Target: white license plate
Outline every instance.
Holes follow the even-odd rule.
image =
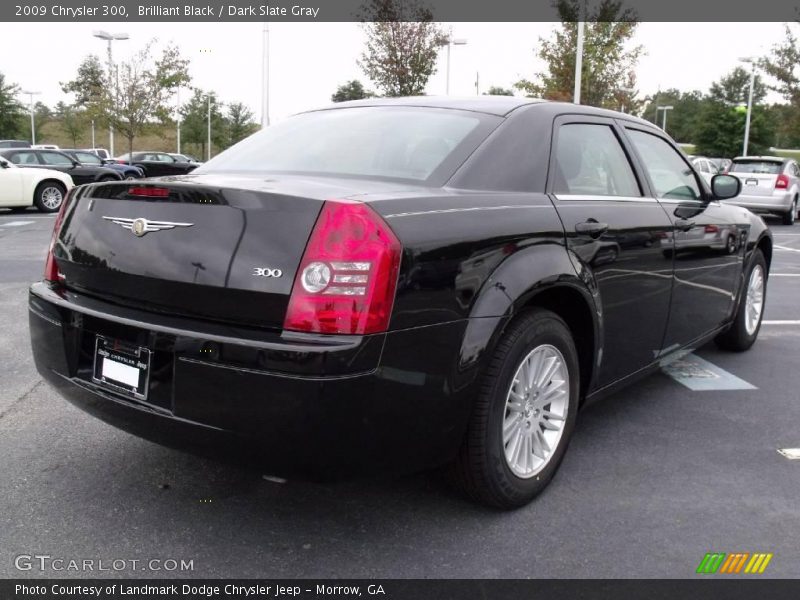
[[[148,389],[151,355],[151,351],[145,348],[134,346],[100,336],[96,336],[96,341],[93,373],[92,380],[117,392],[123,392],[142,400],[146,399]]]

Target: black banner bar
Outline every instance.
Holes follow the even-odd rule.
[[[367,0],[4,0],[0,4],[0,21],[17,22],[245,22],[346,22],[362,20]],[[664,22],[752,22],[795,21],[800,14],[800,0],[759,0],[755,2],[721,2],[715,0],[620,0],[623,6],[632,9],[639,21]],[[445,22],[538,22],[559,20],[552,0],[422,0],[431,10],[435,21]],[[588,14],[600,0],[588,0]]]
[[[378,600],[543,600],[559,599],[580,600],[680,600],[696,598],[713,598],[717,600],[787,599],[800,597],[800,580],[773,580],[739,576],[725,579],[703,576],[692,580],[389,580],[173,580],[0,580],[0,600],[176,600],[219,599],[234,600],[295,599],[308,600],[370,598]]]

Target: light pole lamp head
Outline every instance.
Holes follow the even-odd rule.
[[[105,31],[101,30],[96,30],[93,32],[93,36],[100,39],[107,41],[114,39],[112,35]]]
[[[467,39],[463,38],[454,38],[456,39],[451,39],[451,43],[454,45],[466,45],[467,43]]]

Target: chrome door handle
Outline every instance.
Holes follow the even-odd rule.
[[[581,235],[587,235],[590,237],[595,238],[599,237],[608,230],[609,227],[607,223],[600,223],[593,219],[590,219],[586,221],[575,225],[575,231]]]

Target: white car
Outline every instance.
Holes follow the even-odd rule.
[[[0,157],[0,208],[22,209],[33,205],[42,212],[55,212],[59,210],[67,193],[74,185],[72,178],[67,174],[54,170],[34,168],[22,168],[18,167],[4,158]]]
[[[710,185],[713,176],[719,173],[719,172],[715,164],[710,160],[704,157],[697,156],[691,159],[692,164],[700,176]]]

